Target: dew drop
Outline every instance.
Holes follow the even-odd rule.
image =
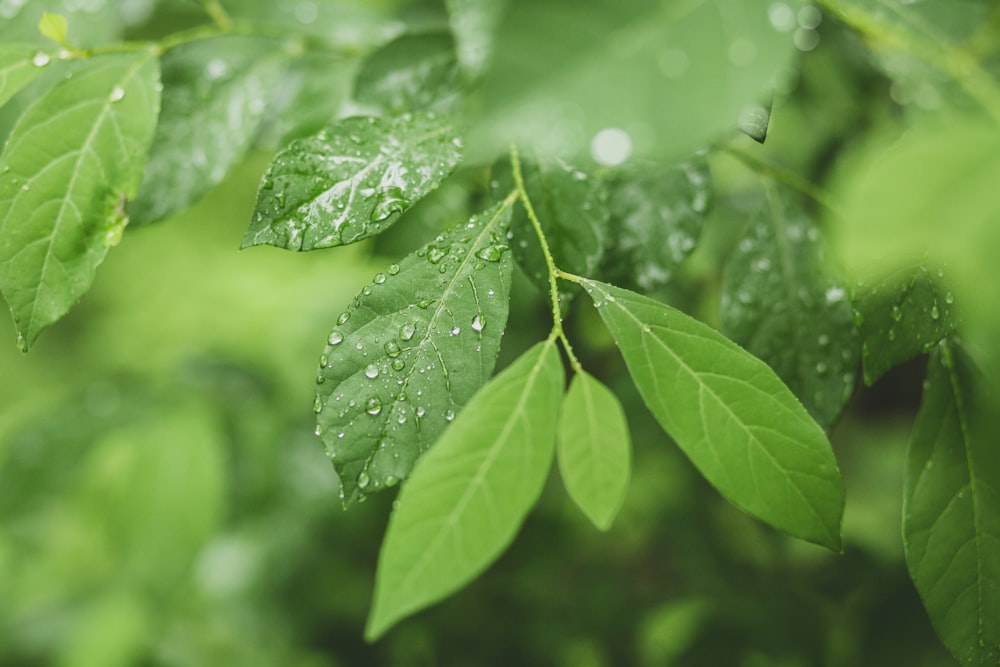
[[[499,261],[504,251],[509,250],[509,246],[501,244],[491,244],[480,249],[475,253],[478,258],[487,261],[494,262]]]
[[[399,273],[400,269],[398,264],[392,263],[387,269],[387,273],[390,275],[395,275]]]
[[[350,318],[350,311],[343,311],[337,319],[337,325],[344,325]]]
[[[414,336],[416,331],[415,325],[411,323],[406,323],[401,326],[399,332],[401,340],[407,341],[411,340]]]
[[[448,253],[451,247],[445,246],[440,248],[436,247],[432,247],[428,250],[427,257],[432,264],[438,264]]]
[[[392,360],[391,365],[392,368],[397,371],[402,371],[405,366],[405,362],[401,359],[397,358]]]
[[[365,405],[365,409],[368,414],[373,416],[377,415],[381,412],[382,406],[380,401],[378,397],[373,397],[368,399]]]
[[[313,403],[313,412],[318,412],[323,409],[323,399],[316,395],[316,399]]]
[[[341,332],[337,330],[333,330],[329,335],[328,342],[331,346],[340,344],[344,338]]]
[[[940,317],[940,312],[938,307],[935,303],[932,307],[930,311],[930,315],[933,320],[938,320]]]
[[[386,274],[382,273],[377,273],[372,280],[376,284],[383,284],[386,282],[387,278]]]
[[[475,331],[480,332],[484,329],[485,325],[485,318],[480,314],[478,314],[473,317],[470,327]]]
[[[455,417],[455,413],[452,409],[448,409],[444,414],[444,416],[445,420],[449,422],[453,421]]]
[[[314,430],[314,434],[317,436],[321,436],[323,432],[323,429],[321,425],[317,424]]]
[[[366,472],[362,471],[357,478],[357,486],[362,489],[366,488],[370,482],[370,477]]]
[[[459,326],[456,326],[451,330],[450,335],[455,336],[459,334],[461,330]]]
[[[393,487],[399,482],[398,478],[392,475],[387,475],[384,481],[384,485],[387,487]]]
[[[365,376],[370,379],[376,379],[379,375],[379,370],[375,364],[369,364],[365,370]]]
[[[394,341],[391,340],[384,344],[384,349],[387,356],[391,357],[397,357],[401,353],[401,349],[398,344]]]
[[[120,86],[115,86],[112,90],[109,99],[113,102],[119,101],[124,98],[125,93],[124,89]]]
[[[418,406],[415,411],[415,413],[418,418],[421,418],[426,415],[424,407]]]
[[[954,297],[953,293],[949,291],[949,292],[946,293],[945,298],[945,302],[950,305],[954,303]]]
[[[32,59],[32,63],[37,67],[43,67],[50,63],[50,56],[46,53],[42,51],[37,51]]]

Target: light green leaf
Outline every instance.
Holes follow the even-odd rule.
[[[507,201],[440,235],[431,243],[376,276],[339,318],[321,358],[317,384],[317,429],[340,477],[345,504],[406,478],[418,456],[431,446],[452,419],[492,373],[508,314],[512,261],[505,242],[512,201]]]
[[[68,24],[66,18],[62,15],[44,12],[39,22],[38,28],[42,35],[51,40],[65,47],[68,29]]]
[[[955,298],[953,293],[942,288],[926,267],[917,267],[914,271],[904,270],[885,278],[862,292],[855,305],[862,339],[862,357],[865,384],[871,385],[884,373],[899,364],[932,350],[937,343],[955,331],[956,327],[953,310]]]
[[[610,177],[611,245],[607,268],[619,275],[622,282],[650,291],[666,285],[697,245],[712,199],[712,181],[707,159],[699,156],[675,165],[664,165],[659,163],[637,164],[615,171]]]
[[[981,379],[961,349],[945,340],[931,357],[927,383],[908,453],[905,485],[903,530],[906,561],[913,580],[940,639],[963,665],[981,667],[996,665],[1000,656],[1000,451],[996,446],[996,428],[984,419],[990,412],[982,410]]]
[[[449,16],[449,23],[455,40],[458,60],[471,79],[478,77],[483,71],[491,55],[495,30],[501,18],[508,0],[445,0]]]
[[[608,530],[624,500],[628,487],[631,463],[631,441],[623,409],[616,396],[595,378],[583,372],[576,374],[564,399],[560,413],[558,433],[558,454],[559,468],[568,494],[600,530]]]
[[[91,285],[95,271],[127,222],[122,209],[125,200],[135,195],[154,130],[159,103],[157,59],[151,50],[125,54],[95,57],[40,97],[24,114],[12,132],[0,161],[0,289],[10,306],[19,334],[19,343],[25,351],[34,342],[41,331],[63,316]]]
[[[87,47],[110,43],[119,39],[121,30],[120,2],[81,2],[77,0],[7,0],[1,7],[0,43],[27,42],[51,46],[48,37],[38,30],[40,23],[45,13],[58,14],[66,19],[72,41],[78,46]]]
[[[401,213],[437,186],[459,163],[462,145],[449,120],[428,112],[388,120],[371,117],[349,117],[311,137],[294,142],[276,156],[262,181],[252,222],[243,242],[243,248],[266,244],[293,250],[307,250],[344,245],[381,233],[396,221]]]
[[[542,156],[572,156],[589,151],[602,164],[619,164],[630,152],[638,156],[684,157],[735,127],[741,110],[758,102],[794,58],[793,25],[776,28],[769,19],[770,0],[707,0],[685,1],[643,0],[582,0],[568,5],[557,0],[538,0],[528,3],[512,3],[500,24],[483,90],[482,115],[470,142],[476,153],[493,154],[511,141],[536,148]],[[794,12],[801,4],[794,0],[787,3]]]
[[[391,517],[379,558],[374,602],[366,628],[366,638],[375,640],[396,622],[454,592],[486,569],[510,545],[525,517],[540,495],[552,461],[560,399],[564,388],[564,372],[556,344],[551,339],[533,347],[479,391],[464,411],[422,460],[400,493],[398,507]]]
[[[243,156],[252,143],[266,113],[268,101],[281,79],[286,58],[279,42],[259,37],[232,35],[187,42],[168,51],[163,57],[164,104],[139,196],[127,209],[134,224],[140,224],[158,221],[190,205],[221,180]]]
[[[708,326],[664,304],[638,294],[597,281],[583,280],[583,287],[588,291],[623,355],[632,378],[649,409],[709,482],[737,507],[794,536],[838,550],[845,489],[826,435],[769,367]]]
[[[854,391],[860,347],[851,306],[845,287],[830,274],[825,263],[825,251],[816,225],[788,192],[768,182],[764,206],[747,227],[735,250],[727,262],[721,299],[721,329],[737,343],[768,364],[801,401],[820,425],[829,430]]]
[[[18,44],[0,45],[0,107],[43,72],[51,60],[52,56],[32,45]]]
[[[455,110],[459,97],[459,72],[454,49],[454,41],[449,33],[427,33],[423,34],[405,34],[390,42],[371,54],[362,65],[357,76],[354,98],[360,103],[374,106],[392,113],[423,110],[447,112]]]

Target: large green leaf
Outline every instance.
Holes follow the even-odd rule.
[[[357,75],[354,98],[360,103],[371,105],[392,113],[422,110],[445,112],[453,110],[458,99],[459,89],[459,71],[454,48],[454,41],[450,34],[441,32],[405,34],[390,42],[371,54],[362,65]]]
[[[631,463],[631,441],[623,409],[616,396],[597,379],[584,372],[579,372],[575,376],[563,401],[560,413],[558,433],[558,454],[559,468],[568,494],[599,529],[607,531],[621,506],[628,488]]]
[[[270,95],[281,79],[285,57],[278,42],[260,37],[233,35],[188,42],[170,50],[163,57],[164,102],[151,153],[138,198],[128,206],[129,215],[136,224],[158,221],[186,207],[198,199],[213,185],[219,182],[242,157],[250,146],[264,117]]]
[[[955,331],[956,325],[953,311],[955,298],[952,292],[943,289],[927,268],[921,266],[912,271],[905,270],[881,280],[861,293],[855,306],[862,339],[862,357],[865,384],[871,385],[885,372],[901,363],[932,350],[937,343]],[[942,270],[939,279],[945,275]]]
[[[318,430],[340,477],[345,503],[406,478],[418,456],[431,445],[468,400],[491,376],[508,314],[512,261],[505,242],[511,203],[507,201],[447,231],[431,243],[375,277],[338,320],[322,356],[317,383]]]
[[[461,154],[461,143],[448,119],[428,112],[389,120],[370,117],[353,117],[345,119],[311,137],[293,142],[274,159],[262,181],[252,222],[243,242],[243,247],[266,244],[293,250],[308,250],[348,244],[381,233],[397,220],[400,214],[438,185],[458,164]]]
[[[909,449],[905,487],[903,532],[906,558],[910,573],[940,638],[963,665],[981,667],[997,665],[1000,658],[1000,450],[996,445],[997,424],[986,424],[986,416],[995,414],[983,409],[981,380],[962,350],[948,341],[942,342],[930,359],[928,380]]]
[[[767,17],[771,0],[583,0],[569,4],[558,0],[510,2],[495,39],[492,65],[486,75],[481,116],[472,142],[477,153],[501,150],[511,141],[536,148],[543,156],[576,155],[590,147],[595,158],[612,163],[629,154],[677,157],[687,155],[733,127],[743,108],[757,103],[795,53],[791,32],[775,28]],[[793,10],[801,4],[794,0],[787,3]]]
[[[0,45],[0,107],[4,104],[14,95],[44,71],[45,66],[49,64],[52,56],[32,45],[13,44],[9,45]]]
[[[0,159],[0,289],[10,306],[23,350],[29,348],[41,331],[60,318],[90,288],[96,268],[106,255],[108,247],[117,243],[126,220],[122,204],[137,191],[159,108],[158,63],[152,49],[93,58],[39,98],[19,120]]]
[[[769,183],[766,189],[766,202],[756,217],[751,221],[727,263],[721,299],[721,320],[723,331],[750,352],[767,363],[798,397],[817,421],[827,429],[831,427],[854,390],[860,347],[852,311],[845,287],[831,276],[825,262],[825,254],[817,226],[789,193]]]
[[[648,291],[664,286],[671,280],[680,266],[697,245],[712,196],[712,180],[706,158],[699,156],[675,165],[665,165],[660,163],[636,164],[616,171],[609,177],[609,206],[611,214],[611,247],[608,253],[607,268],[627,283]]]
[[[769,367],[708,326],[664,304],[638,294],[597,281],[582,280],[623,355],[632,378],[649,409],[707,479],[736,506],[794,536],[837,550],[840,546],[840,524],[844,500],[843,483],[827,437],[794,396]]]
[[[557,347],[551,339],[532,348],[484,387],[421,462],[399,496],[398,507],[391,517],[379,559],[374,602],[365,635],[374,640],[401,619],[455,591],[485,570],[513,540],[526,514],[536,502],[546,481],[552,460],[560,400],[564,385],[564,372]]]

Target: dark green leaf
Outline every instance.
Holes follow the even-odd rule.
[[[406,34],[388,43],[367,58],[358,72],[354,96],[357,101],[393,113],[423,110],[446,112],[453,111],[457,105],[459,90],[459,74],[452,36],[446,33],[429,33],[425,34]]]
[[[456,44],[457,57],[463,68],[473,79],[482,73],[491,55],[495,30],[501,18],[508,0],[446,0],[445,4],[449,13],[449,22]]]
[[[413,115],[407,114],[393,120],[365,117],[347,118],[311,137],[294,142],[274,159],[261,184],[252,223],[243,241],[243,247],[266,244],[293,250],[306,250],[344,245],[381,233],[397,220],[400,214],[438,185],[458,164],[461,154],[461,143],[448,120],[430,113]]]
[[[963,665],[981,667],[996,665],[1000,656],[1000,450],[996,445],[996,424],[987,424],[985,417],[994,414],[984,409],[981,379],[961,348],[943,341],[930,359],[927,384],[908,453],[903,526],[905,552],[910,573],[940,638]]]
[[[582,281],[621,351],[631,375],[648,408],[706,478],[736,506],[794,536],[834,549],[840,548],[840,524],[844,500],[843,484],[826,435],[769,367],[708,326],[668,306],[638,294],[600,282]]]
[[[152,50],[93,58],[34,102],[14,128],[0,161],[0,289],[11,308],[22,349],[29,348],[41,331],[60,318],[90,288],[95,272],[110,247],[119,241],[126,220],[122,207],[127,198],[135,196],[155,125],[159,103],[158,64]]]
[[[477,393],[463,413],[422,460],[400,494],[398,509],[393,513],[380,554],[373,607],[368,620],[365,636],[375,640],[396,622],[455,591],[487,568],[510,545],[526,515],[541,494],[552,460],[560,399],[564,386],[564,372],[556,344],[551,339],[530,349]]]
[[[0,107],[4,104],[14,95],[44,71],[52,58],[50,54],[31,45],[14,44],[12,45],[0,45]]]
[[[831,427],[854,390],[859,354],[858,336],[846,290],[826,269],[824,251],[817,227],[797,202],[786,192],[768,183],[765,204],[748,226],[736,249],[727,262],[721,300],[722,330],[735,341],[768,364],[804,404],[812,416],[827,430]]]
[[[599,529],[608,530],[624,500],[628,487],[631,463],[631,441],[623,409],[616,396],[599,381],[586,373],[577,373],[563,401],[560,413],[558,435],[558,458],[560,471],[569,495]]]
[[[732,128],[744,107],[755,105],[795,55],[792,32],[775,29],[767,14],[772,0],[707,0],[687,3],[652,0],[581,0],[570,5],[556,0],[513,3],[502,19],[494,46],[492,64],[486,76],[481,119],[473,135],[476,153],[494,154],[512,141],[535,148],[542,156],[575,156],[587,150],[602,164],[620,164],[631,152],[641,156],[678,157],[688,155]],[[793,0],[787,3],[795,11],[801,3]]]
[[[428,448],[492,373],[508,313],[512,262],[505,245],[511,202],[507,201],[457,226],[375,278],[340,317],[324,351],[318,376],[317,429],[340,476],[345,503],[394,483],[408,475],[417,457]]]
[[[250,146],[265,115],[268,100],[281,78],[286,58],[278,42],[258,37],[232,35],[188,42],[168,51],[163,58],[164,103],[148,164],[138,198],[128,208],[129,214],[135,224],[158,221],[190,205],[221,180],[242,157]]]
[[[650,291],[666,285],[698,243],[705,217],[710,205],[712,192],[711,174],[705,157],[697,157],[670,167],[657,164],[638,165],[616,172],[611,176],[609,207],[611,212],[612,245],[606,267],[614,273],[621,273],[622,282]]]
[[[952,293],[941,289],[924,266],[913,271],[887,278],[863,293],[856,303],[857,317],[863,342],[862,355],[865,383],[871,385],[885,372],[897,365],[933,349],[936,344],[955,330],[953,309],[954,297]]]

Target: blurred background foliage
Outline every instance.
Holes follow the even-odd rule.
[[[250,217],[257,183],[286,128],[265,130],[258,151],[195,207],[163,224],[131,230],[102,266],[92,292],[25,357],[18,352],[10,319],[0,322],[0,441],[0,665],[98,667],[125,665],[452,666],[465,665],[831,667],[899,665],[935,667],[955,664],[937,641],[906,572],[899,532],[905,442],[918,404],[924,359],[905,364],[857,394],[831,436],[848,490],[842,555],[784,538],[729,506],[706,484],[645,411],[606,332],[590,309],[573,309],[567,323],[586,367],[616,390],[626,407],[636,449],[632,487],[616,524],[607,534],[596,533],[553,479],[511,550],[482,577],[452,598],[405,622],[372,647],[361,639],[392,492],[343,512],[335,476],[312,429],[314,367],[333,319],[374,273],[472,210],[469,194],[485,179],[480,171],[461,172],[405,216],[387,238],[346,248],[299,255],[270,249],[236,250]],[[762,150],[739,136],[729,146],[822,183],[841,155],[864,137],[926,111],[934,96],[911,87],[918,65],[894,59],[889,76],[854,34],[829,19],[816,28],[820,39],[801,54],[798,72],[775,99],[770,133]],[[700,247],[660,297],[716,324],[721,264],[762,192],[756,172],[725,152],[709,157],[719,192]],[[306,30],[360,55],[410,25],[438,25],[439,4],[298,1],[289,3],[226,2],[232,14]],[[93,40],[154,36],[204,22],[195,2],[122,0],[123,16],[108,17],[105,3],[60,1],[73,29],[96,24]],[[548,332],[546,303],[522,274],[517,279],[501,366]],[[344,113],[342,89],[357,63],[349,58],[332,67],[325,105]],[[303,127],[322,125],[322,113],[304,107]],[[16,110],[8,108],[0,118],[5,129]]]

